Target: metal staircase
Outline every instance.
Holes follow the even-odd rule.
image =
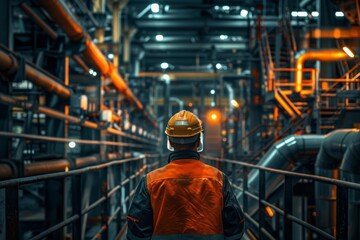
[[[340,115],[342,111],[356,110],[360,109],[360,60],[358,60],[351,69],[340,78],[336,79],[320,79],[321,86],[320,95],[320,129],[323,134],[327,133],[335,129]],[[351,101],[349,98],[356,99]]]
[[[309,96],[314,94],[315,69],[305,69],[302,71],[309,74],[311,79],[304,79],[303,83],[304,93],[306,94],[298,94],[294,92],[295,84],[293,79],[296,69],[292,68],[294,61],[294,53],[296,50],[296,44],[293,32],[290,23],[289,25],[290,19],[288,14],[279,21],[279,27],[277,31],[280,31],[281,37],[284,44],[282,44],[277,54],[280,54],[277,68],[274,67],[275,57],[277,53],[275,44],[276,42],[276,34],[272,33],[269,34],[265,28],[259,25],[257,29],[261,29],[261,34],[259,39],[260,51],[260,55],[262,62],[262,67],[265,85],[266,85],[266,97],[267,101],[274,101],[290,119],[295,120],[299,118],[303,118],[305,114],[307,114],[314,98]],[[261,24],[260,20],[257,24]]]

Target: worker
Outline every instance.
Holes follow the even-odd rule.
[[[183,110],[171,117],[166,128],[167,142],[168,149],[173,152],[169,155],[168,164],[149,173],[140,180],[129,208],[127,238],[131,240],[136,239],[159,239],[163,240],[180,239],[241,239],[244,231],[244,216],[235,195],[232,187],[226,175],[219,170],[202,162],[199,154],[203,149],[203,128],[201,122],[193,113]]]

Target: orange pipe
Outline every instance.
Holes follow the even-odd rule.
[[[85,39],[85,49],[83,52],[84,57],[90,61],[103,75],[108,76],[112,79],[113,85],[117,88],[119,92],[124,94],[130,102],[132,104],[139,110],[143,110],[143,106],[137,98],[133,94],[121,76],[111,62],[109,62],[96,45],[92,41],[88,35],[86,35],[79,23],[76,22],[72,14],[62,2],[58,0],[39,0],[39,2],[43,8],[47,11],[52,18],[65,32],[68,36],[71,41],[75,42],[79,42]]]
[[[350,58],[343,50],[337,49],[311,49],[313,50],[308,50],[305,52],[299,53],[301,54],[297,57],[296,64],[295,86],[295,91],[297,92],[301,92],[302,88],[303,74],[303,70],[305,61],[313,60],[328,61],[336,61],[345,59]]]
[[[41,87],[48,92],[52,92],[58,95],[63,99],[67,100],[70,96],[70,90],[66,87],[56,81],[32,66],[26,63],[25,68],[25,74],[26,78],[35,84]],[[12,73],[18,70],[18,65],[17,60],[8,53],[4,52],[5,51],[0,50],[0,72],[7,74]]]

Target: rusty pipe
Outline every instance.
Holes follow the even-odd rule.
[[[6,163],[2,163],[4,162],[0,163],[0,180],[3,180],[11,178],[15,176],[14,170],[13,169],[10,164]]]
[[[19,6],[26,14],[42,28],[52,39],[56,39],[58,36],[58,34],[47,24],[25,3],[21,3]]]
[[[302,88],[303,75],[302,71],[304,67],[304,63],[309,60],[312,61],[316,60],[325,61],[334,61],[343,60],[349,58],[350,58],[343,50],[337,49],[309,49],[311,50],[303,51],[299,52],[296,62],[295,88],[295,91],[299,93],[301,92]]]
[[[35,84],[43,88],[45,91],[52,92],[60,96],[61,98],[66,100],[70,98],[70,90],[53,79],[43,73],[29,64],[25,64],[25,75],[27,79],[31,81]],[[8,74],[15,72],[18,68],[18,64],[16,59],[12,55],[7,53],[0,49],[0,72]]]
[[[39,161],[24,165],[24,176],[31,176],[43,174],[56,172],[67,171],[69,170],[69,164],[68,160],[64,159],[60,159],[62,160],[43,161]]]

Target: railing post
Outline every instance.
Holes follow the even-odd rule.
[[[234,163],[232,163],[232,174],[231,179],[232,177],[232,183],[235,184],[236,184],[236,179],[237,181],[236,176],[236,164]]]
[[[105,197],[105,201],[101,204],[101,225],[103,229],[102,236],[101,240],[102,239],[109,239],[108,230],[109,209],[108,207],[109,203],[108,194],[108,180],[107,182],[108,176],[108,167],[104,167],[106,168],[100,170],[100,172],[102,183],[101,187],[102,197],[103,195]]]
[[[247,201],[248,199],[246,193],[246,192],[248,189],[248,178],[247,167],[245,166],[243,166],[243,209],[244,213],[247,213],[248,207],[248,201]]]
[[[258,200],[259,208],[259,239],[265,239],[265,237],[263,233],[262,232],[263,227],[264,229],[265,223],[265,207],[261,202],[261,200],[265,200],[265,190],[266,192],[265,185],[265,171],[259,169],[259,202]]]
[[[118,190],[116,194],[117,198],[117,202],[120,208],[120,210],[117,215],[116,221],[117,225],[117,231],[118,233],[121,229],[122,225],[122,218],[121,220],[122,214],[122,207],[123,209],[122,202],[122,186],[120,186],[119,192]],[[119,165],[117,168],[118,172],[117,170],[118,177],[117,175],[118,183],[119,184],[121,184],[122,180],[122,178],[121,169],[122,165]]]
[[[19,232],[19,208],[18,189],[18,185],[14,186],[9,186],[5,188],[5,202],[6,224],[6,239],[11,240],[16,240],[20,239]]]
[[[283,239],[287,239],[288,240],[292,239],[292,221],[287,218],[288,213],[289,214],[292,214],[293,202],[292,204],[293,192],[292,177],[287,175],[285,176],[284,187],[284,220],[283,218],[284,226],[284,235]]]
[[[337,190],[336,195],[337,193],[336,208],[336,239],[339,240],[344,240],[348,239],[348,189],[345,187],[337,186]]]
[[[79,217],[79,219],[73,222],[72,225],[73,228],[72,233],[73,240],[81,240],[82,238],[82,214],[81,216],[82,208],[82,198],[81,179],[81,175],[76,175],[72,177],[72,203],[73,215],[77,214]]]

